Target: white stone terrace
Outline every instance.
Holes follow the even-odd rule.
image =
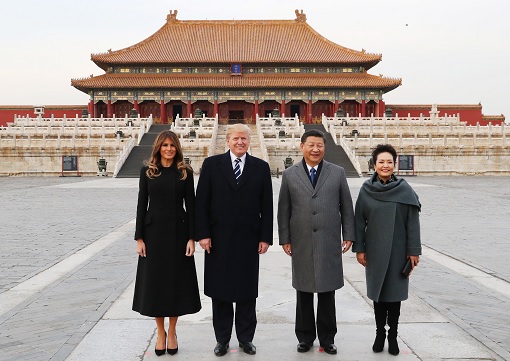
[[[126,117],[122,118],[81,118],[69,118],[15,117],[13,122],[8,123],[6,127],[0,127],[0,147],[15,147],[28,148],[35,147],[39,148],[84,147],[96,146],[122,148],[124,138],[140,139],[152,124],[152,115],[148,118],[130,118]]]
[[[213,155],[214,145],[216,141],[218,130],[218,119],[217,115],[214,117],[206,117],[205,115],[200,118],[180,118],[178,115],[175,120],[171,125],[170,129],[178,135],[182,147],[184,151],[189,150],[193,151],[203,149],[207,149],[207,156]]]
[[[263,136],[265,146],[269,151],[274,150],[298,149],[301,135],[304,133],[304,125],[299,121],[299,117],[285,117],[284,115],[281,117],[272,117],[271,115],[268,117],[258,117],[257,115],[256,122],[257,128]]]

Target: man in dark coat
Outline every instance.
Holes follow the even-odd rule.
[[[279,241],[287,255],[292,256],[292,284],[297,294],[295,332],[299,342],[297,352],[306,352],[310,350],[317,335],[320,343],[326,353],[335,355],[337,351],[334,341],[336,331],[335,291],[344,285],[343,277],[342,254],[350,248],[354,237],[354,214],[352,201],[344,169],[338,166],[323,160],[325,145],[324,134],[317,130],[309,130],[302,135],[300,146],[303,154],[303,160],[284,171],[278,201],[278,221]],[[315,322],[313,301],[314,293],[318,294],[317,319]]]
[[[256,349],[252,342],[257,324],[255,306],[258,295],[259,255],[265,253],[272,243],[273,221],[272,186],[269,165],[261,159],[251,156],[247,152],[250,142],[250,128],[243,124],[235,124],[227,130],[227,144],[231,150],[223,154],[212,156],[204,160],[196,194],[196,237],[205,251],[204,288],[205,294],[212,298],[213,322],[217,344],[214,350],[215,355],[222,356],[228,351],[234,319],[233,303],[236,302],[235,319],[236,332],[240,347],[248,354],[256,354]]]

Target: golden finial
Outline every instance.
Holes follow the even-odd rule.
[[[167,17],[167,22],[173,22],[177,21],[177,10],[170,10],[169,16],[168,14]]]
[[[306,15],[301,8],[301,10],[300,12],[297,8],[295,11],[296,17],[296,21],[301,22],[306,22],[307,18],[306,19]]]

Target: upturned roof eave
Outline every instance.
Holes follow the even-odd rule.
[[[345,67],[354,66],[363,66],[365,70],[369,70],[380,62],[380,60],[374,60],[369,62],[365,61],[356,62],[352,61],[348,62],[341,62],[327,61],[329,62],[311,60],[301,61],[281,61],[273,60],[241,61],[237,62],[229,61],[217,61],[199,62],[187,63],[180,61],[171,62],[167,61],[163,61],[159,62],[155,61],[140,63],[138,62],[124,61],[106,62],[98,60],[93,60],[94,63],[100,68],[106,72],[109,67],[122,66],[131,66],[135,67],[148,66],[197,66],[202,67],[224,65],[229,65],[235,63],[240,63],[246,66],[254,66],[258,65],[263,66],[273,66],[278,65],[287,66],[301,66],[312,65],[335,66],[341,66]]]
[[[207,39],[226,47],[220,54],[221,61],[205,58],[197,53],[187,54],[192,55],[190,63],[210,64],[239,62],[244,64],[249,63],[269,63],[274,64],[280,62],[297,64],[307,62],[320,64],[325,63],[332,63],[345,64],[350,63],[364,65],[368,70],[382,60],[382,55],[368,53],[347,48],[332,41],[321,35],[306,22],[306,16],[300,20],[300,15],[296,12],[297,18],[292,20],[177,20],[171,12],[166,23],[154,33],[145,39],[131,46],[117,50],[103,53],[91,54],[91,60],[103,69],[116,64],[175,64],[185,62],[190,58],[180,58],[180,61],[173,61],[172,57],[178,58],[183,54],[167,53],[161,52],[161,43],[165,43],[170,38],[185,34],[187,38],[196,27],[207,27],[211,28],[212,39]],[[281,47],[268,47],[269,53],[259,53],[248,54],[239,47],[247,42],[237,42],[244,37],[232,39],[228,46],[224,44],[225,34],[231,34],[231,25],[239,25],[240,29],[248,29],[260,35],[254,39],[261,39],[261,35],[267,35],[267,26],[283,29],[282,36],[287,36],[291,33],[295,33],[297,37],[297,43],[305,41],[304,46],[297,47],[303,51],[296,52],[297,56],[292,56],[292,52],[285,51],[280,55]],[[308,48],[309,41],[315,44],[313,49],[327,53],[326,59],[320,59],[310,54],[315,52]],[[147,55],[149,61],[140,60],[140,52]],[[244,32],[247,41],[253,41],[253,33],[249,36]],[[338,62],[334,61],[336,57],[340,59],[345,57],[349,58]],[[234,55],[235,61],[231,60],[227,54]],[[269,58],[262,59],[269,54]],[[309,55],[303,57],[303,53]],[[274,55],[278,55],[276,60]]]
[[[225,75],[209,75],[204,79],[203,75],[198,76],[170,75],[159,74],[150,76],[138,74],[134,75],[104,74],[94,77],[71,80],[71,85],[84,92],[100,89],[186,89],[270,89],[278,88],[297,89],[330,89],[334,88],[351,89],[379,89],[386,93],[396,88],[402,84],[402,79],[388,78],[383,78],[379,81],[379,77],[367,74],[345,74],[338,77],[331,75],[325,76],[312,74],[282,75],[272,76],[279,78],[271,82],[255,81],[257,77],[263,79],[267,76],[246,75],[247,80],[245,84],[237,82],[240,78],[225,78]],[[190,82],[174,80],[179,79],[189,79],[196,78]],[[235,82],[225,83],[225,79],[236,79]],[[359,77],[353,81],[352,77]],[[204,80],[197,82],[197,78]]]

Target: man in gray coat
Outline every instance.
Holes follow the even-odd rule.
[[[336,323],[335,290],[344,286],[343,275],[342,254],[350,249],[354,236],[354,216],[352,200],[343,168],[323,160],[325,147],[325,136],[320,130],[309,130],[302,135],[300,147],[303,154],[303,160],[284,171],[278,201],[278,220],[279,242],[287,254],[292,257],[292,284],[297,293],[295,333],[299,342],[297,352],[306,352],[310,350],[317,335],[321,346],[327,354],[337,354],[337,349],[333,342],[337,331]],[[314,293],[318,293],[317,321],[314,314]]]

